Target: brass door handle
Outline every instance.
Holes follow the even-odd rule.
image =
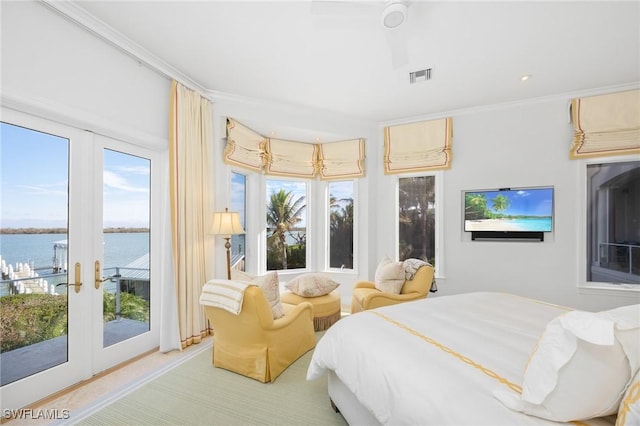
[[[78,262],[76,262],[74,268],[75,280],[74,285],[76,294],[80,292],[80,288],[82,284],[81,279],[81,264]]]
[[[101,272],[100,261],[96,260],[94,266],[94,285],[95,289],[99,289],[100,288],[100,284],[104,281],[101,277]]]
[[[82,286],[81,277],[81,264],[78,262],[76,262],[74,268],[74,273],[75,277],[74,278],[75,282],[72,284],[66,283],[60,283],[55,286],[57,286],[64,285],[68,287],[73,284],[76,294],[80,292],[80,287]]]
[[[103,277],[101,276],[101,272],[100,261],[95,261],[94,268],[94,285],[95,289],[99,289],[100,288],[100,284],[106,281],[116,281],[114,280],[121,277],[121,275],[114,275],[107,277]]]

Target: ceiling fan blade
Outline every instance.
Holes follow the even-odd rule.
[[[407,42],[407,31],[402,27],[386,31],[386,36],[391,56],[392,67],[394,70],[405,66],[409,64],[409,58]]]

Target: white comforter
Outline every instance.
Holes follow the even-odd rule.
[[[354,314],[339,321],[328,330],[316,346],[307,374],[308,381],[319,378],[332,369],[363,405],[368,408],[381,423],[393,425],[498,425],[557,424],[510,410],[492,396],[492,391],[499,388],[518,390],[530,354],[548,321],[568,310],[564,308],[512,295],[497,293],[471,293],[461,295],[436,297]]]

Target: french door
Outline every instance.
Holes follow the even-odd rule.
[[[156,185],[154,152],[128,143],[3,108],[1,125],[2,197],[0,248],[2,275],[0,290],[2,334],[0,401],[4,412],[21,408],[158,346],[159,338],[159,294],[154,263],[160,256],[154,248],[154,229],[159,226],[159,203],[152,190]]]

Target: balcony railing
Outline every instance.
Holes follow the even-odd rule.
[[[633,275],[640,275],[640,245],[629,243],[599,243],[599,265],[600,267],[625,273]]]

